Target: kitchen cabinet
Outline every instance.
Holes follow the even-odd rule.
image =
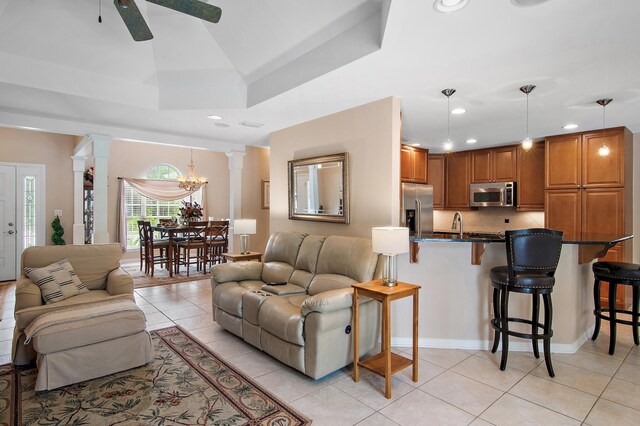
[[[516,174],[517,158],[515,145],[497,148],[471,151],[471,183],[501,182],[508,182],[516,180]]]
[[[516,198],[518,211],[544,211],[545,199],[545,183],[544,179],[545,151],[545,144],[542,142],[532,144],[534,145],[529,151],[525,151],[521,146],[517,146],[517,177]]]
[[[632,199],[631,186],[632,133],[626,128],[610,129],[550,137],[545,142],[545,227],[562,230],[568,239],[578,239],[586,233],[619,234],[631,233],[631,209],[627,208]],[[604,142],[610,149],[609,157],[601,157],[597,152]],[[589,257],[582,245],[580,251],[580,262],[586,262]],[[628,250],[621,250],[616,256],[631,257],[630,245]]]
[[[471,166],[471,155],[469,151],[464,152],[450,153],[446,155],[445,168],[445,209],[470,209],[469,191]]]
[[[433,205],[434,209],[444,209],[445,205],[445,156],[442,154],[437,154],[431,155],[428,155],[428,184],[433,185]]]
[[[626,128],[616,128],[612,129],[550,137],[546,139],[546,164],[545,183],[546,189],[553,189],[611,187],[622,187],[625,183],[625,172],[631,170],[625,166],[625,150],[629,149],[632,136]],[[600,157],[598,150],[605,142],[611,151],[607,157]]]
[[[428,150],[404,145],[401,148],[401,181],[405,182],[422,183],[426,184],[428,176],[427,170],[428,166]]]

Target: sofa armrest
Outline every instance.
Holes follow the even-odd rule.
[[[344,309],[351,308],[353,304],[353,288],[343,288],[341,289],[332,290],[319,293],[306,299],[301,306],[301,314],[305,316],[312,312],[325,313]],[[359,304],[361,305],[372,300],[366,297],[359,297]]]
[[[42,295],[39,287],[35,284],[27,277],[22,276],[18,278],[16,286],[16,298],[14,311],[19,311],[24,309],[43,305]]]
[[[110,271],[107,277],[106,287],[106,291],[111,295],[126,294],[133,294],[133,279],[123,268],[117,268],[111,271]]]
[[[214,265],[211,269],[212,278],[212,282],[223,283],[233,281],[260,280],[261,278],[263,264],[259,262],[247,261],[242,262],[226,263]]]

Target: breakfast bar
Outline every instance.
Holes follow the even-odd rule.
[[[507,265],[503,236],[499,234],[456,234],[435,232],[419,238],[410,238],[414,253],[399,255],[398,266],[398,279],[402,281],[422,283],[425,296],[420,301],[420,318],[419,347],[474,349],[489,349],[492,333],[489,323],[492,311],[491,288],[488,272],[495,266]],[[552,352],[575,352],[589,336],[594,325],[593,310],[593,274],[587,257],[603,256],[606,251],[617,244],[629,244],[633,235],[608,235],[584,234],[580,240],[564,240],[556,275],[556,283],[553,294],[554,310]],[[392,344],[409,347],[411,343],[411,325],[402,315],[392,320]],[[515,316],[529,316],[531,311],[530,300],[515,295],[511,310]],[[530,351],[530,342],[513,339],[510,350]],[[410,305],[403,300],[395,303],[406,305],[396,308],[396,312],[411,309]],[[469,262],[472,253],[481,261]]]

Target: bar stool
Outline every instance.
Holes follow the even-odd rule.
[[[492,268],[490,273],[493,289],[493,303],[494,317],[491,321],[491,325],[494,330],[494,341],[491,352],[495,354],[501,339],[502,345],[502,354],[500,369],[504,371],[507,365],[509,336],[513,336],[532,340],[534,356],[539,359],[538,340],[543,339],[546,368],[551,377],[555,376],[551,362],[550,349],[550,342],[553,332],[551,327],[553,313],[551,295],[555,281],[554,276],[561,252],[563,232],[539,228],[505,232],[507,261],[508,265]],[[532,319],[508,317],[509,292],[531,294],[533,298]],[[531,325],[531,334],[509,330],[509,324],[514,322]],[[544,303],[544,324],[539,323],[539,295],[541,295]]]
[[[594,286],[594,314],[596,318],[595,329],[591,340],[596,340],[599,333],[602,319],[606,320],[610,322],[610,335],[609,354],[613,355],[615,351],[616,339],[616,324],[618,323],[632,326],[633,337],[635,346],[639,344],[638,328],[640,324],[638,308],[639,300],[640,274],[640,265],[636,264],[619,262],[595,262],[592,267],[595,279]],[[632,286],[632,310],[620,309],[616,308],[616,293],[618,284]],[[600,299],[601,281],[609,282],[609,305],[608,309],[603,310],[601,306]],[[616,317],[618,313],[631,314],[631,321]],[[603,314],[608,311],[608,315]]]

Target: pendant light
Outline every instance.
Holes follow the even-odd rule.
[[[526,103],[527,107],[526,116],[526,137],[522,143],[522,148],[527,152],[533,147],[533,142],[529,135],[529,104],[528,100],[529,94],[537,87],[534,85],[527,85],[520,87],[520,91],[526,94]]]
[[[447,152],[451,151],[453,147],[453,143],[450,138],[450,96],[454,94],[457,90],[450,88],[441,91],[447,98],[447,139],[444,145],[444,150]]]
[[[605,141],[606,129],[606,106],[613,100],[610,98],[605,98],[595,101],[603,107],[603,145],[599,148],[598,152],[599,156],[603,157],[607,157],[609,155],[610,151],[609,147],[607,146]]]

